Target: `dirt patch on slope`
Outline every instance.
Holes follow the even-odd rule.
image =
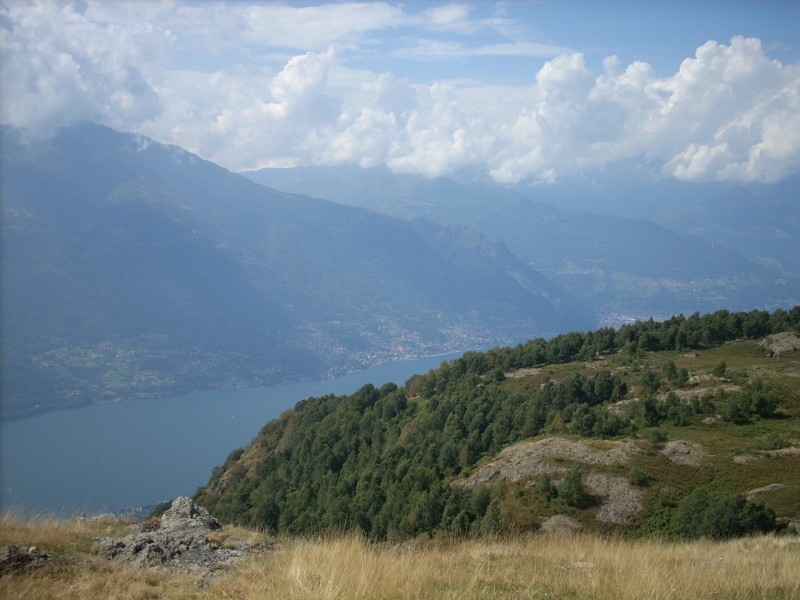
[[[567,467],[551,462],[559,458],[590,465],[602,465],[627,464],[633,454],[640,452],[639,446],[629,440],[591,443],[585,440],[573,441],[557,437],[552,437],[534,441],[522,442],[504,449],[493,460],[478,467],[463,483],[470,488],[480,485],[517,482],[532,478],[542,473],[553,475],[560,475],[567,471]]]

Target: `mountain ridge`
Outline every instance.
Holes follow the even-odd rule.
[[[93,401],[170,394],[204,387],[261,385],[349,370],[391,358],[436,353],[555,333],[566,325],[593,322],[579,302],[503,250],[483,253],[484,243],[456,235],[429,244],[435,225],[417,225],[372,211],[267,189],[179,148],[88,123],[65,129],[51,140],[23,143],[11,129],[3,128],[3,415],[20,415],[27,411],[78,405]],[[511,263],[527,282],[538,281],[551,299],[523,287],[503,271]],[[470,269],[473,262],[494,278],[488,287]]]
[[[767,309],[792,306],[800,297],[793,261],[782,258],[793,246],[752,242],[762,238],[761,229],[747,236],[740,229],[747,220],[738,218],[738,232],[728,232],[723,241],[738,241],[734,251],[716,238],[707,239],[691,234],[700,232],[696,226],[685,225],[675,230],[668,228],[669,218],[657,219],[646,210],[631,210],[636,216],[625,217],[588,211],[580,202],[570,211],[555,205],[569,189],[578,194],[592,192],[608,204],[624,201],[612,195],[622,184],[601,186],[599,191],[588,185],[555,184],[521,191],[481,182],[465,184],[442,178],[429,180],[415,175],[393,173],[386,168],[360,169],[356,167],[298,167],[291,169],[267,169],[243,174],[256,181],[286,191],[300,192],[373,209],[407,219],[422,217],[445,223],[456,223],[479,231],[489,238],[504,242],[514,254],[579,297],[592,298],[601,321],[616,325],[631,319],[666,318],[673,314],[724,308],[743,310],[754,306]],[[690,197],[701,206],[704,192],[717,193],[706,185]],[[662,193],[642,185],[634,185],[627,193]],[[758,251],[746,258],[740,250],[757,246]],[[662,199],[666,206],[679,206],[678,199]],[[671,194],[674,187],[667,186],[663,193]],[[625,199],[631,205],[637,198]],[[716,207],[714,214],[725,212]]]

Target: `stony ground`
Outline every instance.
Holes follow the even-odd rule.
[[[164,568],[196,575],[200,584],[214,577],[236,562],[245,557],[270,551],[271,547],[264,544],[251,545],[243,540],[223,533],[221,524],[202,507],[185,497],[179,497],[155,524],[130,526],[135,530],[130,534],[121,538],[104,537],[97,540],[101,554],[110,560],[139,568]]]

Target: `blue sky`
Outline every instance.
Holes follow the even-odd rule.
[[[525,42],[582,52],[591,68],[600,70],[604,57],[616,54],[623,62],[644,61],[652,65],[658,75],[665,76],[675,73],[684,59],[708,40],[726,42],[737,35],[760,38],[772,55],[781,60],[796,62],[800,53],[800,2],[785,0],[774,2],[695,0],[614,0],[544,0],[505,3],[480,2],[468,4],[472,21],[487,20],[497,16],[517,25],[517,37],[505,36],[503,32],[489,29],[461,35],[450,32],[427,32],[425,37],[443,40],[455,40],[466,47],[514,42]],[[480,80],[515,83],[530,79],[537,69],[537,63],[528,56],[474,59],[430,60],[430,65],[421,60],[392,60],[391,52],[403,46],[405,36],[415,38],[415,30],[410,27],[387,32],[382,36],[381,53],[371,60],[367,57],[353,63],[372,69],[390,68],[396,73],[424,80],[446,78],[451,71],[459,77],[475,77],[478,72]],[[431,2],[406,2],[407,12],[420,14],[430,7]]]
[[[181,146],[234,170],[306,164],[386,165],[393,170],[435,176],[472,169],[503,183],[560,181],[622,164],[646,167],[656,177],[673,177],[688,181],[779,181],[800,170],[800,2],[692,1],[368,2],[170,2],[4,2],[0,4],[2,45],[2,121],[41,136],[75,120],[91,120]]]

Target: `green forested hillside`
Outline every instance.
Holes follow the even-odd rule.
[[[264,427],[249,447],[233,452],[196,497],[222,519],[297,534],[345,529],[362,531],[375,538],[536,530],[554,515],[567,515],[572,526],[598,530],[620,529],[641,534],[724,537],[782,525],[800,518],[800,354],[796,349],[778,356],[758,343],[766,334],[800,331],[800,305],[790,311],[734,313],[726,311],[594,331],[534,340],[516,347],[468,353],[427,374],[413,377],[404,385],[365,386],[352,395],[309,398]]]

